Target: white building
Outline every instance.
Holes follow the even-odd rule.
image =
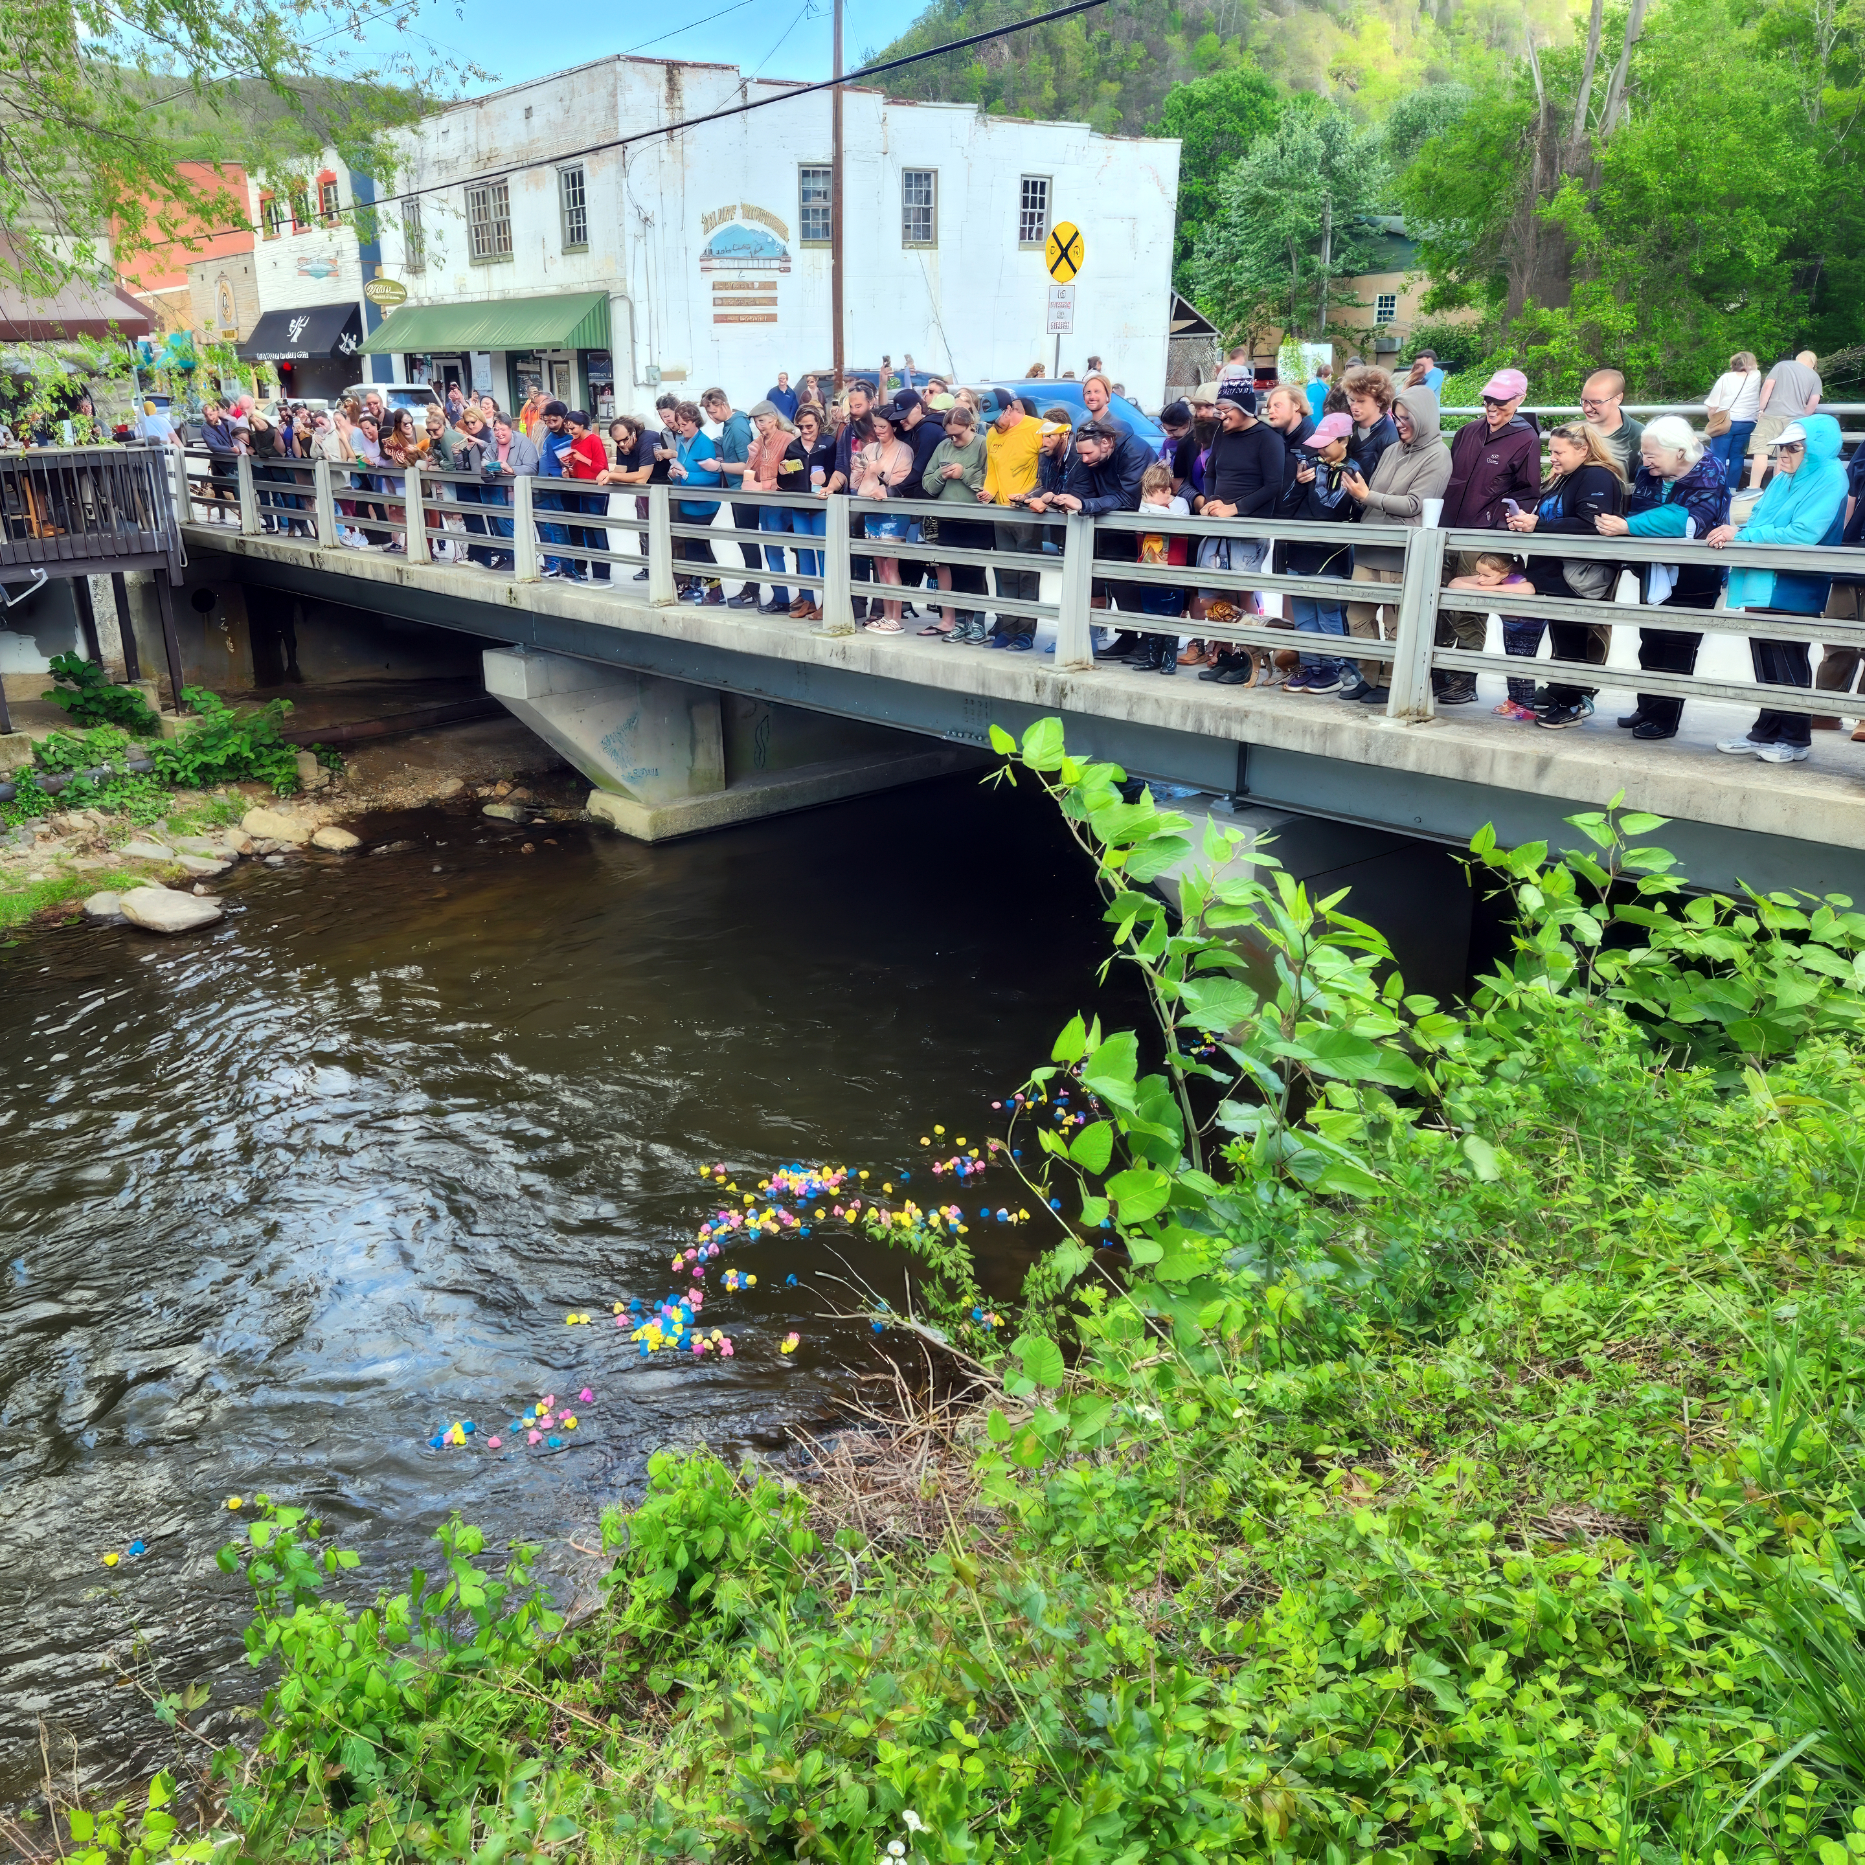
[[[364,375],[346,341],[402,379],[463,380],[512,406],[537,385],[602,414],[646,410],[662,387],[692,395],[717,382],[743,407],[787,369],[792,378],[830,366],[830,93],[741,78],[735,67],[616,57],[463,103],[402,134],[402,165],[378,213],[378,238],[360,240],[348,214],[353,184],[332,166],[297,204],[254,198],[261,306],[328,350],[292,359],[295,392]],[[1080,125],[995,119],[964,105],[903,101],[859,89],[845,92],[844,315],[848,367],[873,369],[884,356],[968,381],[1023,376],[1035,362],[1056,369],[1043,245],[1054,224],[1073,221],[1085,244],[1072,334],[1061,338],[1061,368],[1080,374],[1093,353],[1137,401],[1157,404],[1165,383],[1177,142],[1106,137]],[[359,293],[377,273],[406,287],[406,301],[383,317]],[[651,134],[657,126],[769,98],[762,108],[675,134]],[[246,353],[275,358],[279,346],[255,333]],[[354,321],[319,307],[354,307]]]

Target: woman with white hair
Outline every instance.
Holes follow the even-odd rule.
[[[1640,441],[1641,462],[1624,515],[1602,514],[1595,525],[1602,535],[1648,538],[1675,537],[1701,541],[1729,519],[1730,495],[1724,463],[1705,450],[1703,439],[1679,416],[1659,416],[1646,425]],[[1705,565],[1638,564],[1642,602],[1680,608],[1713,609],[1722,585],[1723,571]],[[1641,628],[1639,660],[1641,670],[1692,674],[1703,636],[1666,629]],[[1675,737],[1684,703],[1680,696],[1640,694],[1634,711],[1617,722],[1643,741]]]

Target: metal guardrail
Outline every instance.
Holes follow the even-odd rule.
[[[430,564],[435,542],[479,538],[511,560],[514,583],[537,582],[546,556],[642,567],[647,586],[612,584],[658,608],[676,603],[678,576],[798,586],[820,592],[821,634],[854,634],[855,561],[890,557],[999,570],[1060,573],[1057,600],[901,588],[900,599],[990,610],[1056,625],[1056,667],[1080,673],[1093,669],[1091,627],[1097,624],[1390,664],[1388,718],[1417,724],[1435,717],[1434,675],[1471,672],[1542,678],[1571,667],[1573,686],[1607,683],[1600,663],[1499,656],[1438,640],[1442,615],[1478,613],[1581,624],[1593,630],[1624,626],[1865,647],[1865,624],[1826,618],[1533,595],[1447,590],[1453,552],[1589,559],[1623,567],[1653,564],[1865,577],[1865,553],[1854,549],[1732,544],[1720,550],[1695,542],[1141,514],[1027,514],[1017,508],[757,492],[734,499],[725,489],[647,486],[646,551],[611,550],[592,543],[589,533],[640,532],[643,520],[552,506],[552,495],[608,493],[585,482],[475,476],[417,468],[389,472],[302,461],[292,481],[261,481],[244,455],[231,475],[202,474],[197,453],[172,453],[178,498],[198,512],[233,506],[245,536],[264,537],[269,513],[274,543],[320,553],[340,550],[339,525],[349,523],[397,540],[410,563]],[[1097,590],[1271,591],[1335,604],[1368,603],[1397,612],[1390,637],[1314,633],[1275,619],[1234,624],[1091,607]],[[1399,583],[1376,583],[1274,570],[1272,554],[1256,569],[1143,564],[1122,553],[1135,533],[1183,535],[1195,560],[1198,540],[1381,547],[1405,553]],[[859,522],[871,514],[1045,528],[1060,539],[1059,551],[1001,551],[863,536]],[[1817,714],[1832,711],[1834,695],[1810,689],[1643,670],[1632,676],[1641,691]],[[823,513],[823,533],[775,532],[701,522],[677,511],[681,503],[791,508]],[[674,556],[675,539],[758,546],[758,564],[707,563]],[[763,549],[821,553],[819,574],[769,568]],[[872,601],[896,586],[870,580],[858,592]],[[582,530],[584,539],[553,537],[558,526]]]

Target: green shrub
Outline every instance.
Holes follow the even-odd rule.
[[[140,693],[113,685],[103,667],[72,652],[54,656],[49,665],[58,685],[42,693],[42,698],[63,709],[78,726],[112,725],[133,733],[155,731],[159,722]]]

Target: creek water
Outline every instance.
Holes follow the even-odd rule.
[[[728,1296],[714,1273],[704,1319],[735,1337],[734,1359],[642,1358],[610,1316],[614,1300],[666,1294],[671,1254],[711,1209],[698,1168],[722,1161],[744,1189],[791,1160],[911,1170],[934,1121],[977,1142],[993,1129],[990,1104],[1042,1060],[1061,1021],[1092,1000],[1116,1024],[1139,1015],[1117,980],[1095,984],[1106,941],[1086,864],[1041,800],[956,779],[658,849],[573,824],[513,829],[464,806],[369,822],[371,850],[230,875],[224,923],[176,942],[89,923],[25,931],[0,950],[0,1805],[32,1791],[41,1739],[108,1779],[161,1765],[170,1741],[122,1670],[169,1688],[211,1682],[210,1729],[260,1688],[240,1653],[246,1600],[214,1567],[234,1493],[309,1504],[364,1556],[357,1591],[402,1585],[450,1510],[484,1526],[491,1541],[541,1540],[559,1592],[587,1580],[573,1551],[657,1448],[705,1439],[728,1451],[777,1444],[787,1424],[824,1418],[874,1345],[864,1324],[824,1318],[856,1298],[829,1279],[853,1266],[884,1296],[901,1290],[902,1261],[839,1234],[743,1243],[718,1264],[758,1274],[757,1291]],[[483,1439],[541,1394],[595,1393],[560,1453],[486,1449]],[[972,1227],[1009,1293],[1036,1235]],[[467,1417],[481,1428],[468,1449],[430,1449],[432,1435]],[[1001,1171],[970,1202],[1019,1202]],[[148,1552],[105,1569],[100,1557],[141,1540]]]

